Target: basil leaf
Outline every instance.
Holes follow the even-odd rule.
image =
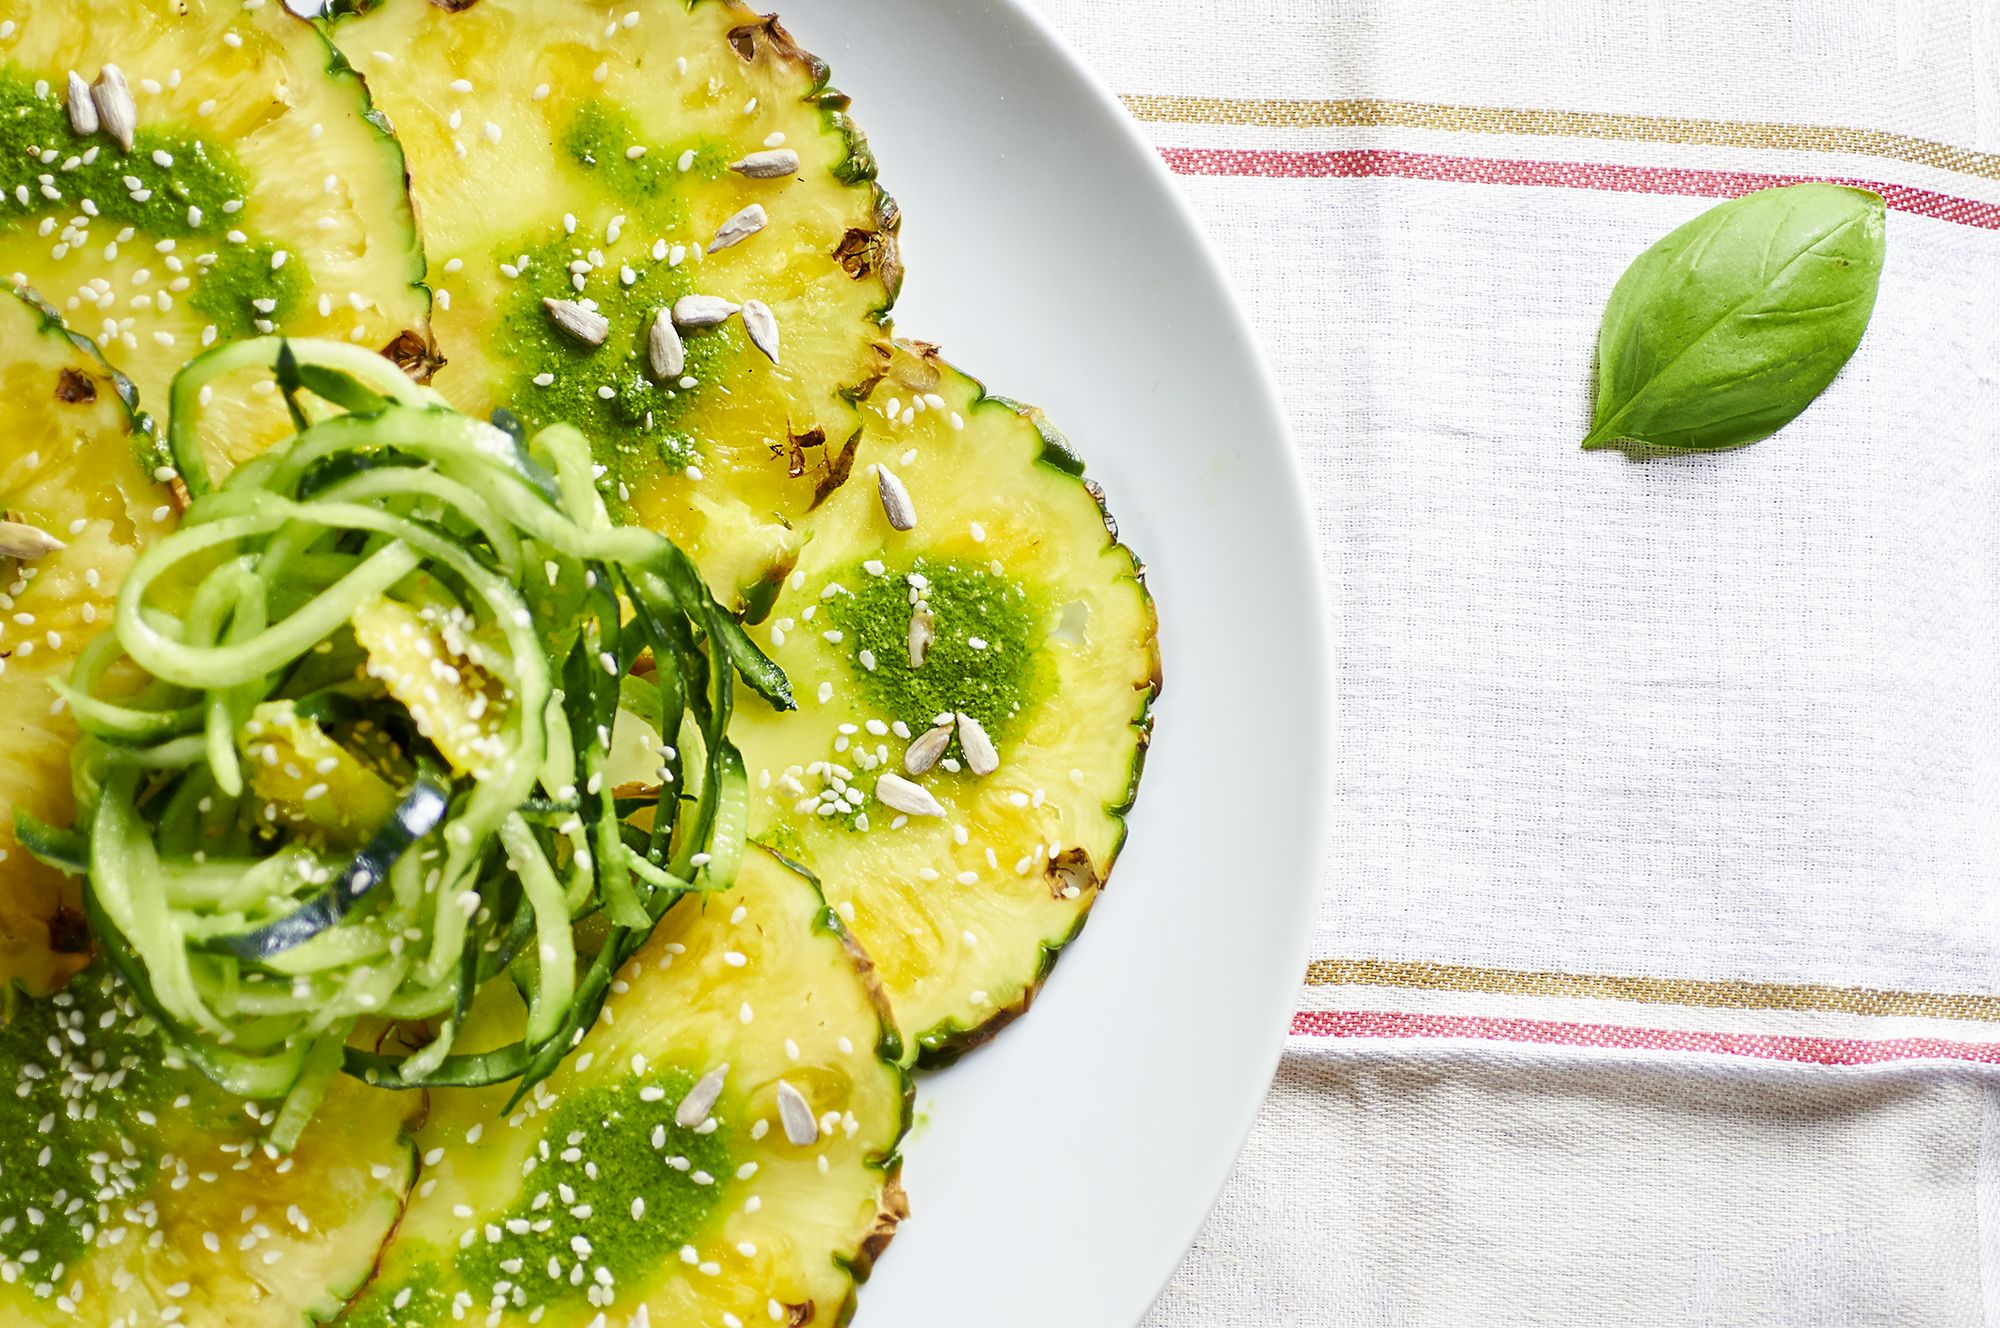
[[[1630,442],[1681,449],[1716,449],[1747,445],[1768,436],[1800,414],[1828,385],[1857,348],[1875,304],[1884,255],[1884,202],[1872,191],[1808,182],[1756,192],[1712,208],[1667,235],[1634,261],[1612,290],[1598,339],[1596,415],[1583,447],[1595,448]]]

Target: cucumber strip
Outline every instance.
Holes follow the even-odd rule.
[[[629,869],[657,889],[683,893],[698,888],[689,882],[655,865],[645,856],[629,846],[621,845],[619,851],[624,855]]]
[[[631,714],[658,735],[663,733],[665,704],[659,684],[655,681],[629,674],[618,680],[619,690],[619,708]]]
[[[530,994],[525,1039],[536,1044],[553,1035],[575,991],[575,950],[570,931],[570,916],[562,892],[539,845],[519,815],[509,817],[502,829],[502,841],[510,854],[509,865],[518,875],[532,907],[538,944],[537,969],[539,977]]]
[[[618,607],[609,582],[600,580],[591,596],[590,611],[581,624],[581,637],[566,670],[566,697],[573,707],[570,732],[577,748],[578,768],[585,782],[580,794],[591,814],[591,848],[609,916],[618,927],[642,928],[651,921],[637,896],[623,853],[613,789],[607,776],[605,760],[618,706],[620,682],[600,661],[616,659],[606,650],[607,640],[618,632]]]
[[[45,864],[71,874],[82,874],[88,868],[88,843],[85,836],[73,830],[60,829],[49,825],[27,812],[17,810],[14,817],[15,835],[22,847]]]
[[[270,1131],[269,1141],[279,1149],[287,1151],[294,1147],[319,1107],[334,1079],[340,1073],[342,1061],[340,1044],[332,1042],[315,1043],[297,1079],[285,1097]]]
[[[706,889],[727,889],[734,883],[747,841],[748,809],[748,782],[742,757],[733,745],[725,743],[718,746],[720,774],[714,783],[718,793],[710,843],[705,862],[699,862],[699,882]]]
[[[91,693],[104,671],[122,655],[115,634],[105,633],[94,638],[77,657],[74,683],[57,679],[51,686],[62,696],[82,731],[107,741],[143,744],[175,736],[201,724],[203,709],[198,704],[164,708],[141,708],[102,700]]]
[[[297,946],[334,926],[388,875],[396,861],[439,826],[449,806],[447,791],[433,782],[420,782],[402,799],[390,824],[383,826],[349,864],[336,881],[297,910],[257,930],[219,938],[219,945],[245,959],[267,960]]]
[[[131,801],[138,784],[137,772],[129,768],[114,769],[100,794],[90,832],[89,886],[92,894],[151,974],[151,987],[176,1024],[191,1024],[212,1033],[221,1033],[224,1027],[208,1008],[195,986],[188,956],[159,883],[158,865],[151,840],[139,833]]]

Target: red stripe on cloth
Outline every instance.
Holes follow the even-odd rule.
[[[1876,1040],[1708,1032],[1498,1017],[1437,1015],[1386,1011],[1301,1011],[1294,1014],[1290,1031],[1293,1036],[1335,1038],[1442,1038],[1627,1050],[1684,1051],[1833,1066],[1864,1065],[1905,1060],[1938,1059],[2000,1064],[2000,1043],[1971,1043],[1924,1037]]]
[[[1480,158],[1379,149],[1304,151],[1167,147],[1160,152],[1171,169],[1182,175],[1306,179],[1389,178],[1566,188],[1719,198],[1734,197],[1760,189],[1814,180],[1873,189],[1894,210],[1979,228],[2000,229],[2000,205],[1887,182],[1814,176],[1590,163]]]

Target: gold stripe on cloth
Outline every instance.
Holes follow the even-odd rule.
[[[1153,123],[1224,125],[1288,128],[1404,127],[1446,131],[1844,153],[1901,161],[1991,180],[2000,180],[2000,155],[1888,131],[1825,126],[1539,109],[1467,106],[1381,99],[1283,99],[1131,94],[1121,99],[1138,120]]]
[[[1439,991],[1483,992],[1513,995],[1598,998],[1647,1003],[1755,1010],[1829,1011],[1870,1016],[1942,1018],[2000,1023],[2000,995],[1891,990],[1806,983],[1781,983],[1514,970],[1427,962],[1368,959],[1322,959],[1309,964],[1306,981],[1309,986],[1353,985]]]

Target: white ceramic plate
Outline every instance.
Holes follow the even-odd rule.
[[[858,1328],[1116,1328],[1138,1322],[1199,1229],[1267,1089],[1304,966],[1321,856],[1331,713],[1324,616],[1302,485],[1279,404],[1226,284],[1166,173],[1114,100],[1033,13],[1018,4],[918,0],[787,0],[781,13],[796,39],[826,59],[880,157],[883,184],[903,205],[908,278],[895,314],[900,332],[940,343],[948,357],[996,391],[1046,407],[1105,487],[1125,538],[1148,564],[1162,624],[1165,688],[1128,844],[1090,923],[1027,1018],[947,1072],[924,1080],[904,1174],[914,1212],[861,1296]]]

